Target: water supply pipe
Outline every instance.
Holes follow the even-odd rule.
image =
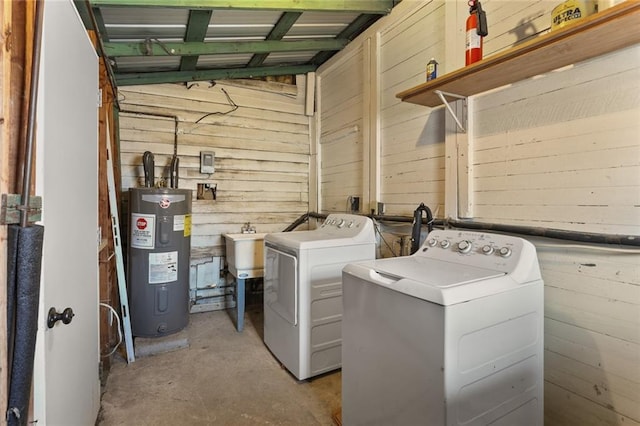
[[[32,57],[32,67],[30,85],[30,95],[28,109],[28,117],[25,151],[25,163],[23,171],[23,175],[20,214],[20,227],[26,227],[28,223],[31,186],[31,180],[35,134],[35,129],[37,109],[37,102],[39,82],[39,77],[41,49],[43,10],[44,5],[38,1],[36,3],[36,24],[34,36],[34,41]]]
[[[144,186],[149,188],[154,187],[155,183],[155,168],[154,155],[150,151],[146,151],[143,155],[143,160],[144,182]]]
[[[170,187],[174,189],[178,189],[179,173],[179,160],[178,156],[174,152],[170,165]]]
[[[33,45],[27,128],[24,152],[25,156],[22,180],[22,187],[19,225],[8,226],[7,293],[7,303],[8,349],[12,352],[8,353],[8,396],[6,418],[7,425],[11,426],[27,424],[31,394],[38,318],[39,296],[44,230],[43,226],[29,224],[31,180],[37,109],[38,88],[42,42],[44,2],[35,1],[35,25]]]

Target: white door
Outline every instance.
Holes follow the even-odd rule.
[[[36,195],[42,196],[44,237],[41,291],[34,378],[34,419],[38,425],[94,425],[99,408],[99,326],[97,221],[98,161],[97,157],[98,95],[98,67],[97,58],[71,0],[45,0],[45,7],[37,122]],[[69,325],[58,322],[51,330],[46,326],[47,312],[54,306],[59,312],[68,307],[76,314]]]

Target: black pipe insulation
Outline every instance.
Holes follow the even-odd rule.
[[[606,234],[572,231],[550,228],[532,227],[479,222],[463,221],[451,219],[441,220],[434,218],[432,222],[433,226],[472,229],[482,231],[492,231],[509,233],[548,238],[584,243],[599,244],[620,245],[640,247],[640,236],[635,235],[615,234]],[[379,221],[383,221],[407,223],[413,223],[414,217],[377,215],[371,214],[366,216]],[[328,215],[312,212],[303,215],[295,222],[284,231],[289,232],[310,218],[323,219]]]
[[[292,231],[300,225],[305,222],[310,218],[319,219],[325,219],[329,214],[325,214],[313,212],[309,212],[302,215],[282,232],[288,232]],[[414,219],[413,217],[397,216],[393,216],[377,215],[372,214],[368,215],[363,215],[375,220],[380,221],[407,223],[413,223]],[[444,222],[441,220],[434,219],[430,219],[430,223],[433,225],[443,226]]]
[[[22,169],[22,187],[19,225],[10,225],[7,230],[9,239],[7,249],[7,347],[9,351],[7,359],[8,396],[6,418],[7,426],[26,425],[28,420],[33,376],[38,315],[44,227],[29,225],[32,166],[36,124],[40,59],[41,55],[44,8],[44,1],[36,1],[36,13],[33,45],[29,103],[28,105],[27,130],[24,153],[24,165]]]
[[[155,166],[154,157],[153,153],[149,151],[145,151],[143,155],[143,167],[144,175],[145,187],[151,188],[155,186]]]
[[[413,217],[405,216],[378,215],[374,214],[367,214],[369,215],[362,214],[365,216],[378,221],[383,221],[405,223],[413,223],[414,219]],[[329,215],[314,212],[310,212],[302,216],[307,215],[312,218],[320,219],[324,219]],[[445,222],[437,219],[433,219],[433,224],[442,226]]]
[[[44,227],[37,225],[26,227],[10,226],[17,235],[17,252],[8,254],[16,259],[13,263],[15,270],[15,293],[11,295],[12,299],[9,303],[13,303],[15,307],[12,312],[15,329],[13,337],[13,349],[9,388],[9,395],[7,415],[7,424],[10,426],[27,424],[33,374],[37,327],[38,323],[38,312],[40,289],[40,281]]]
[[[11,375],[11,367],[13,359],[13,351],[15,335],[16,291],[16,285],[17,259],[19,235],[19,227],[9,226],[7,229],[7,352],[8,356],[7,365],[8,369],[7,376],[8,380]]]
[[[310,213],[306,213],[302,215],[295,221],[282,231],[285,232],[290,232],[308,220]]]
[[[640,236],[615,234],[604,234],[572,231],[549,228],[533,227],[487,223],[455,220],[449,219],[444,222],[450,227],[501,232],[556,239],[584,243],[599,244],[624,245],[640,247]]]
[[[170,182],[171,188],[176,189],[178,188],[179,174],[179,160],[178,155],[174,154],[171,161],[170,166]]]
[[[371,214],[366,216],[379,221],[388,221],[392,222],[409,223],[413,223],[414,218],[413,217],[403,216],[393,216],[379,215],[375,215]]]
[[[313,212],[309,212],[308,215],[309,217],[317,219],[326,219],[328,215],[326,214],[319,213]]]

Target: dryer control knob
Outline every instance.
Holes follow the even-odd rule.
[[[464,241],[460,241],[457,245],[458,252],[465,254],[470,252],[472,247],[472,243],[471,242],[467,240],[462,240]]]
[[[486,245],[482,247],[482,253],[486,255],[490,255],[494,252],[494,248],[490,245]]]
[[[354,222],[352,221],[350,221],[347,225],[348,228],[352,228],[354,226]]]
[[[340,228],[344,227],[345,223],[346,223],[344,219],[342,219],[338,222],[337,227]]]
[[[499,255],[502,257],[508,257],[512,254],[512,250],[510,248],[506,247],[502,247],[499,251]]]
[[[440,242],[440,246],[445,249],[449,247],[450,246],[450,242],[448,240],[444,240]]]
[[[438,241],[434,238],[429,238],[427,242],[430,247],[432,247],[436,246]]]

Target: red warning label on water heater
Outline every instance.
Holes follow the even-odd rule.
[[[139,214],[133,213],[131,220],[132,225],[131,228],[131,247],[143,249],[153,249],[155,240],[155,215],[151,214]]]

